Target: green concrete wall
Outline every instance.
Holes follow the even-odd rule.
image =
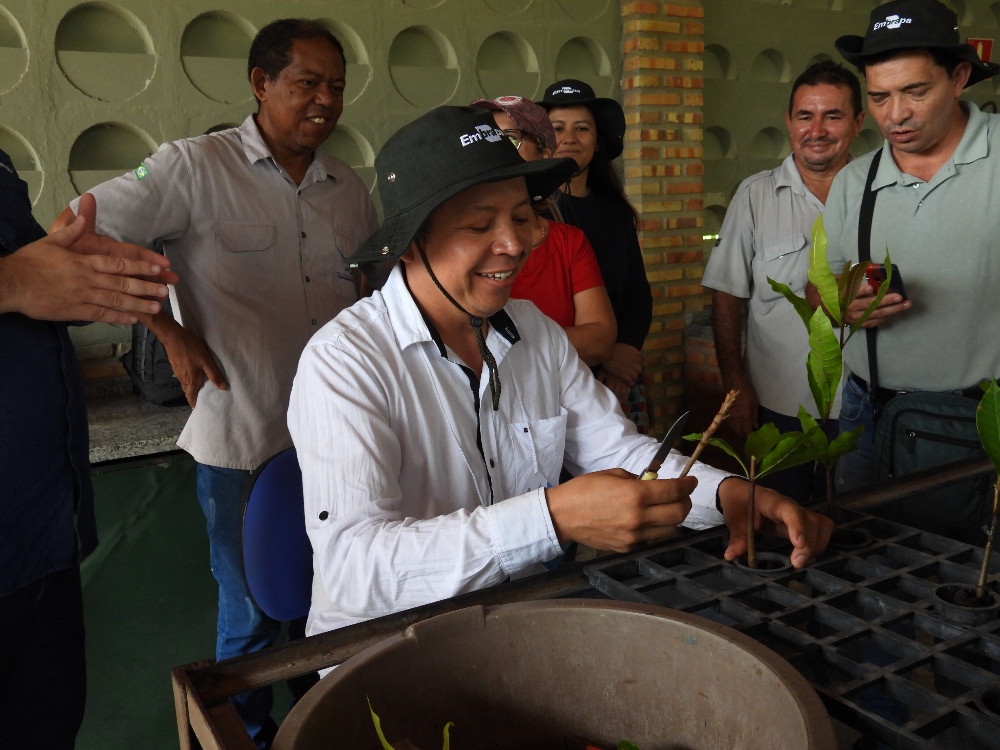
[[[515,93],[533,97],[557,77],[572,76],[590,80],[601,94],[618,96],[620,25],[618,0],[303,0],[278,3],[261,0],[129,0],[89,2],[74,0],[5,0],[0,7],[0,146],[9,151],[30,185],[37,218],[45,225],[80,191],[134,167],[161,142],[239,123],[254,107],[244,68],[250,41],[259,28],[280,15],[321,19],[345,45],[348,61],[347,108],[327,148],[346,160],[373,185],[373,159],[384,140],[404,123],[437,104],[464,104],[479,96]]]
[[[440,104],[466,104],[478,97],[517,94],[536,98],[553,79],[570,76],[590,81],[600,95],[620,97],[620,13],[618,0],[290,0],[280,3],[258,0],[129,0],[86,2],[75,0],[0,0],[0,147],[7,151],[30,187],[36,217],[44,227],[75,197],[89,187],[133,169],[162,142],[240,123],[255,108],[245,69],[250,41],[258,29],[275,18],[293,16],[320,19],[344,43],[347,59],[347,104],[338,128],[325,147],[354,167],[370,186],[374,185],[373,158],[388,136],[423,112]],[[127,341],[127,329],[95,324],[72,333],[77,347]]]

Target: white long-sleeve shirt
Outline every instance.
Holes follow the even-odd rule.
[[[314,336],[303,353],[293,385],[288,420],[303,475],[306,526],[314,551],[313,599],[307,630],[311,635],[492,585],[558,555],[561,551],[548,511],[543,488],[557,484],[563,464],[574,474],[619,467],[640,474],[656,451],[657,441],[638,434],[611,394],[580,360],[561,328],[526,301],[513,300],[492,319],[486,343],[497,362],[502,389],[499,411],[492,410],[487,377],[477,378],[443,343],[421,315],[397,267],[383,289],[341,313]],[[685,526],[699,529],[723,523],[714,503],[718,484],[727,474],[700,464],[693,473],[700,479]],[[687,459],[674,451],[662,465],[661,477],[676,477]]]

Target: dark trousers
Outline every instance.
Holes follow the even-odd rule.
[[[759,484],[784,494],[802,505],[807,505],[812,501],[820,501],[826,498],[825,479],[825,466],[816,462],[810,462],[771,474],[763,479]],[[802,427],[797,417],[790,417],[759,406],[758,411],[758,424],[774,423],[780,432],[801,431]],[[839,430],[837,420],[830,419],[826,426],[827,435],[837,436]]]
[[[0,598],[0,746],[28,750],[72,750],[83,719],[86,696],[86,677],[82,594],[79,567],[56,572]]]

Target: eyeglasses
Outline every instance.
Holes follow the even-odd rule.
[[[524,131],[517,129],[506,129],[502,131],[509,139],[518,151],[521,144],[525,137]]]

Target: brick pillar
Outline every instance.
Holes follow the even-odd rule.
[[[622,2],[623,100],[628,128],[624,153],[625,191],[641,216],[640,241],[654,300],[653,323],[644,348],[650,392],[658,419],[658,432],[685,401],[684,374],[684,332],[687,313],[703,310],[706,298],[700,283],[704,264],[702,241],[704,193],[702,161],[704,14],[701,0],[687,0],[681,4],[649,2]]]

